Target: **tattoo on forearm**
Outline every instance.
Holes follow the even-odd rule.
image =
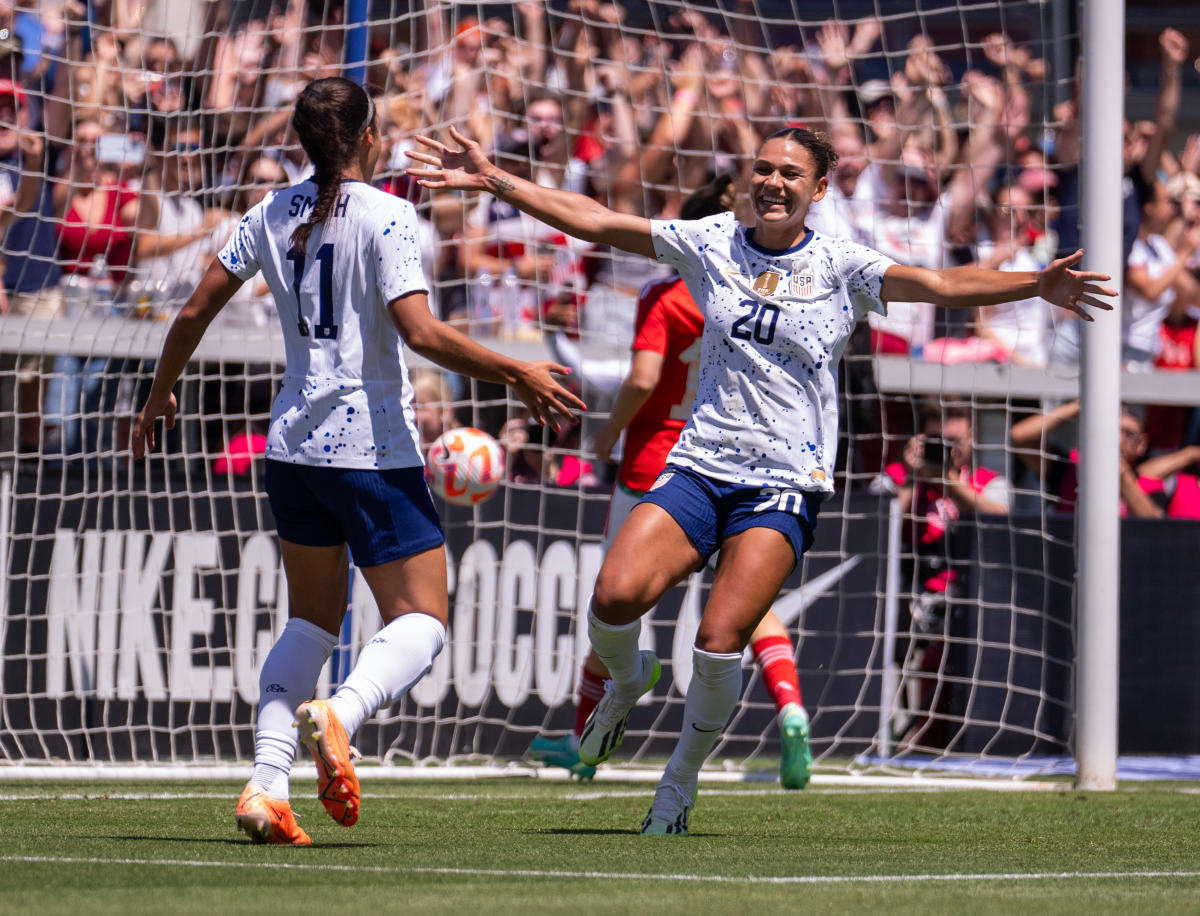
[[[490,186],[493,192],[498,194],[512,191],[515,187],[514,182],[504,175],[499,173],[492,173],[487,176],[486,180]]]

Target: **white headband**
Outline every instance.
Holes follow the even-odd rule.
[[[373,123],[375,115],[375,105],[373,99],[364,87],[364,92],[367,96],[368,100],[368,109],[366,117],[364,121],[356,133],[361,134]]]

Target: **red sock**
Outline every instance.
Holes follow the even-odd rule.
[[[798,674],[793,658],[793,646],[786,636],[769,636],[751,643],[751,649],[756,662],[761,668],[763,680],[774,700],[777,710],[781,710],[789,703],[802,704]]]
[[[584,668],[582,671],[576,699],[576,721],[574,731],[576,737],[581,736],[588,718],[604,694],[604,678]]]

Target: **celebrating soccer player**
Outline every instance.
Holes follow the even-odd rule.
[[[379,156],[380,138],[374,103],[361,86],[340,77],[311,81],[297,99],[292,123],[314,167],[313,178],[272,193],[248,212],[174,322],[167,336],[150,393],[133,429],[132,448],[137,458],[153,447],[156,418],[173,427],[177,407],[172,389],[214,316],[244,282],[261,270],[277,304],[286,344],[286,370],[274,404],[266,454],[266,485],[288,581],[288,621],[262,666],[253,773],[236,807],[237,825],[256,841],[305,846],[311,839],[297,824],[290,808],[288,777],[300,740],[317,763],[320,800],[337,823],[351,827],[359,816],[359,790],[348,743],[357,729],[378,707],[396,701],[423,676],[444,644],[448,607],[444,537],[424,476],[402,340],[419,354],[457,373],[510,385],[539,422],[555,424],[585,405],[552,377],[567,369],[550,362],[521,363],[488,350],[431,316],[412,204],[367,185]],[[371,589],[385,625],[362,650],[353,670],[330,700],[312,700],[320,670],[334,648],[347,604],[347,548]]]
[[[689,414],[700,362],[700,337],[704,319],[682,278],[677,273],[646,285],[639,296],[631,366],[619,389],[609,422],[594,436],[593,447],[598,457],[607,461],[624,430],[625,444],[605,525],[603,546],[606,552],[623,521],[660,474]],[[809,718],[803,704],[793,647],[784,624],[770,609],[752,634],[749,645],[777,710],[781,740],[780,783],[786,789],[804,789],[812,773]],[[583,780],[593,778],[596,768],[579,760],[578,743],[591,713],[604,694],[604,682],[609,675],[593,649],[585,657],[577,693],[574,733],[560,738],[536,737],[530,745],[530,755],[549,765],[563,767]],[[702,219],[733,209],[736,193],[734,177],[726,172],[687,197],[680,210],[681,219]]]
[[[589,612],[589,639],[612,678],[580,737],[579,758],[593,765],[605,760],[619,747],[631,709],[661,674],[657,657],[638,648],[640,618],[670,588],[720,550],[717,569],[697,635],[681,733],[641,828],[644,834],[686,835],[700,768],[741,695],[741,652],[799,558],[811,544],[820,501],[832,493],[837,434],[836,368],[855,322],[872,310],[885,315],[889,301],[925,301],[948,307],[974,307],[1040,296],[1091,321],[1086,306],[1108,309],[1106,275],[1073,270],[1083,256],[1081,250],[1036,272],[1000,272],[971,267],[936,270],[903,266],[862,245],[813,233],[805,224],[809,205],[824,196],[836,154],[823,135],[792,127],[768,136],[757,151],[749,184],[754,225],[745,227],[730,212],[698,221],[656,220],[615,212],[580,194],[545,188],[497,169],[474,142],[450,128],[457,150],[435,139],[418,137],[426,151],[408,154],[427,167],[408,170],[425,187],[486,191],[575,237],[665,261],[680,272],[704,315],[700,375],[692,413],[663,471],[620,528],[599,572]]]

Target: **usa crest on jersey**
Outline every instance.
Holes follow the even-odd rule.
[[[813,295],[814,275],[812,271],[806,271],[802,272],[793,272],[789,278],[789,287],[791,295],[798,298],[809,298]]]

